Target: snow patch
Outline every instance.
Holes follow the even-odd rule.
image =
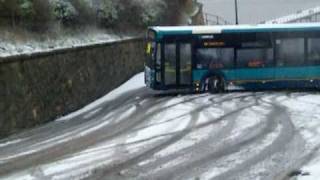
[[[89,119],[90,118],[102,110],[102,108],[99,108],[90,112],[84,116],[85,119]]]
[[[128,138],[127,143],[138,141],[140,141],[151,137],[173,133],[180,131],[186,128],[189,123],[191,119],[190,117],[183,117],[179,118],[177,117],[186,112],[180,110],[180,111],[176,109],[172,109],[164,116],[162,120],[167,120],[172,118],[172,121],[170,121],[163,123],[156,125],[158,126],[153,126],[147,127],[137,132],[137,134],[132,137]]]
[[[318,110],[320,106],[320,96],[317,94],[310,94],[306,95],[306,94],[297,93],[283,100],[282,104],[286,106],[290,112],[292,121],[301,134],[305,140],[307,144],[306,143],[307,152],[311,152],[315,149],[320,146],[320,113]],[[319,180],[320,176],[320,152],[317,152],[313,159],[302,168],[302,172],[310,173],[311,175],[299,176],[295,179],[300,180]]]
[[[110,121],[105,121],[101,123],[100,124],[95,126],[80,133],[80,136],[85,136],[102,128],[106,126],[112,122]],[[120,120],[126,118],[128,118],[136,109],[136,107],[132,107],[119,116],[119,118]]]
[[[1,148],[11,145],[19,143],[25,140],[26,139],[18,139],[16,140],[10,141],[0,144],[0,148]]]
[[[144,73],[140,73],[136,75],[128,81],[122,85],[105,96],[97,100],[81,109],[70,114],[60,118],[56,120],[58,122],[71,120],[72,119],[83,114],[85,114],[91,111],[96,111],[94,109],[100,106],[100,105],[109,101],[115,100],[115,99],[128,92],[134,90],[144,87],[145,87],[144,80],[143,82],[144,77]]]
[[[117,35],[107,34],[104,32],[96,32],[94,33],[84,33],[85,35],[81,34],[67,37],[63,36],[53,39],[46,39],[41,41],[39,40],[29,40],[26,42],[17,42],[5,40],[0,41],[0,57],[3,58],[20,55],[29,55],[35,53],[45,53],[72,48],[90,46],[109,43],[126,40],[135,38],[130,36],[125,36],[121,37]]]
[[[310,173],[310,175],[302,176],[298,176],[297,180],[319,180],[320,178],[320,152],[319,152],[316,159],[312,161],[307,165],[304,167],[303,167],[302,171],[305,172]]]
[[[262,114],[258,115],[251,109],[247,109],[243,111],[242,111],[240,115],[238,117],[236,123],[238,124],[237,128],[232,130],[231,136],[228,137],[228,139],[235,139],[241,135],[246,129],[248,129],[252,128],[264,120],[265,120],[266,117]]]

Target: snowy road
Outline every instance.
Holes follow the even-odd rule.
[[[215,179],[219,180],[238,179],[287,179],[304,165],[310,163],[303,168],[309,175],[290,178],[304,180],[317,178],[317,151],[320,145],[320,94],[313,92],[235,92],[218,95],[203,94],[199,95],[159,95],[143,87],[143,74],[139,74],[116,90],[81,110],[47,125],[0,141],[0,179],[19,179],[23,180],[42,179],[108,179],[112,180],[123,179]]]

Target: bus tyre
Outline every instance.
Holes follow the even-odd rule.
[[[208,88],[209,92],[214,94],[222,92],[224,92],[225,88],[223,78],[216,76],[212,76],[214,77],[210,77],[208,81]]]

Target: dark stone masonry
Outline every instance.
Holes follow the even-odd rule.
[[[102,44],[79,48],[73,48],[51,52],[5,58],[0,59],[0,138],[20,131],[29,128],[34,127],[53,120],[58,117],[79,109],[89,103],[106,94],[127,80],[135,74],[143,70],[144,58],[144,43],[142,39],[133,39],[122,41]]]

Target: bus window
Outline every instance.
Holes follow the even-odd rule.
[[[156,55],[156,80],[159,84],[160,83],[162,82],[161,71],[161,54],[162,50],[161,45],[160,43],[157,44]]]
[[[308,63],[312,65],[319,65],[320,63],[320,38],[311,38],[309,39],[308,40]]]
[[[165,84],[168,85],[175,85],[176,83],[176,44],[165,44],[165,49],[164,47],[165,53]]]
[[[192,53],[191,44],[189,43],[183,43],[181,44],[180,45],[180,84],[185,84],[183,85],[189,84],[191,83],[192,65]]]
[[[242,68],[254,68],[269,67],[273,65],[273,49],[271,48],[260,48],[256,49],[238,49],[237,52],[237,67]]]
[[[161,62],[161,44],[159,43],[158,42],[157,47],[156,59],[156,63],[160,68]]]
[[[295,38],[291,39],[277,39],[276,41],[277,55],[276,53],[277,62],[277,66],[281,67],[284,66],[296,66],[303,65],[304,63],[304,39],[302,38]]]
[[[227,68],[231,68],[233,67],[234,53],[234,49],[232,48],[200,48],[196,50],[196,55],[197,63],[196,67],[199,69],[216,69]]]

